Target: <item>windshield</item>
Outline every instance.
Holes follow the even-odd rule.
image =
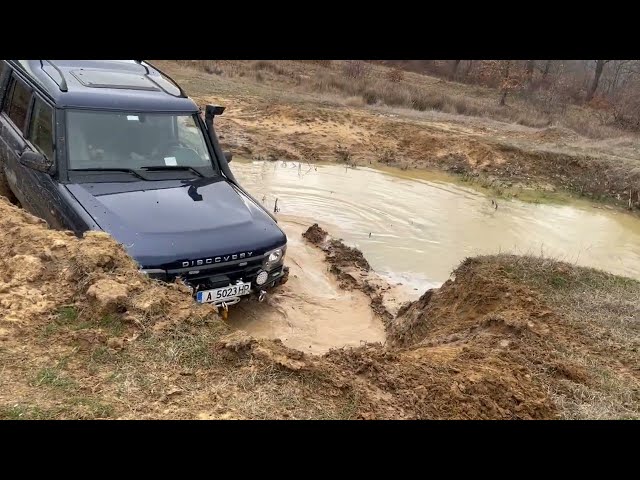
[[[147,167],[175,168],[186,167],[206,167],[213,168],[202,131],[193,115],[152,114],[84,111],[67,111],[67,129],[69,169],[73,170],[88,169],[130,169],[137,170]]]

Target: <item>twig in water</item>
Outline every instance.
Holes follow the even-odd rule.
[[[303,271],[304,271],[303,267],[294,259],[292,258],[289,259],[294,263]]]

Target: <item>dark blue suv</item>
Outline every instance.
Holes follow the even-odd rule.
[[[121,243],[149,276],[167,281],[180,277],[192,287],[196,300],[225,306],[236,303],[245,295],[255,293],[262,299],[268,289],[286,281],[288,270],[284,265],[287,238],[270,213],[239,185],[229,167],[230,156],[222,152],[213,127],[214,116],[222,114],[224,107],[206,105],[204,119],[201,110],[170,77],[145,61],[0,60],[0,193],[16,199],[25,209],[42,218],[53,228],[70,230],[79,235],[88,230],[104,230]]]

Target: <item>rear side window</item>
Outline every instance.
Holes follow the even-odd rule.
[[[28,139],[37,149],[49,159],[53,161],[53,109],[36,96],[32,113]]]
[[[1,60],[0,61],[0,82],[1,84],[3,77],[4,79],[5,74],[9,69],[8,65],[5,61]]]
[[[0,61],[0,106],[2,105],[6,90],[4,78],[9,69],[9,68],[5,61],[1,60]]]
[[[22,131],[25,125],[29,104],[31,97],[31,89],[25,84],[13,77],[9,86],[7,97],[3,104],[3,110],[18,128]]]

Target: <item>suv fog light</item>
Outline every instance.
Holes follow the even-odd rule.
[[[275,249],[265,254],[265,259],[263,264],[263,268],[268,271],[272,270],[272,269],[278,265],[283,261],[286,248],[286,244],[285,246]]]
[[[257,275],[256,280],[256,284],[258,285],[262,285],[267,281],[268,277],[268,273],[266,271],[262,271]]]

